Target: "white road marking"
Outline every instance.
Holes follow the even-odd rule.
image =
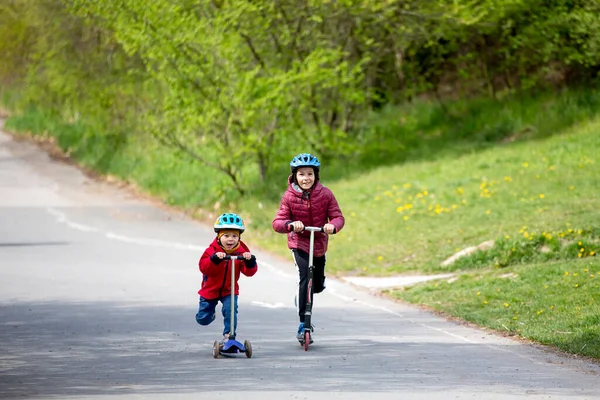
[[[258,301],[252,301],[251,304],[256,305],[261,307],[270,308],[286,308],[286,307],[283,303],[279,302],[275,303],[277,304],[272,304],[264,302]]]

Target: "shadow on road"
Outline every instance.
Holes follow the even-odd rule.
[[[254,358],[213,359],[211,355],[212,342],[220,337],[222,327],[220,313],[212,326],[202,327],[196,325],[194,318],[196,303],[192,300],[189,307],[157,306],[103,302],[83,303],[73,302],[7,303],[0,305],[0,398],[104,395],[180,393],[196,391],[314,391],[433,391],[501,385],[522,393],[531,388],[544,387],[547,394],[582,393],[581,382],[571,380],[572,369],[565,369],[563,374],[551,365],[519,358],[507,347],[484,346],[453,339],[446,342],[435,332],[425,332],[420,324],[395,324],[375,311],[347,317],[341,309],[318,309],[318,319],[324,322],[315,331],[315,343],[307,353],[294,341],[295,309],[267,309],[240,303],[240,326],[237,338],[251,340],[254,351]]]

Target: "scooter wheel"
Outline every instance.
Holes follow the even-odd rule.
[[[216,360],[219,357],[220,353],[220,345],[218,341],[215,341],[213,345],[213,356]]]
[[[304,350],[307,351],[308,351],[309,346],[310,342],[310,333],[309,331],[305,331],[304,334],[304,341],[303,346],[304,344]]]
[[[251,358],[252,354],[252,347],[250,341],[246,340],[244,342],[244,346],[246,349],[245,353],[247,358]]]

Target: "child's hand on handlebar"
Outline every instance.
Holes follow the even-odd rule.
[[[328,223],[323,226],[323,231],[328,234],[333,234],[335,231],[335,226],[332,224]]]
[[[246,260],[250,260],[252,258],[252,254],[249,252],[244,252],[242,255],[242,257]]]
[[[216,252],[215,254],[219,259],[223,259],[226,255],[226,253],[222,252]]]
[[[300,221],[295,221],[290,224],[294,232],[299,233],[297,232],[302,232],[304,229],[304,224]]]

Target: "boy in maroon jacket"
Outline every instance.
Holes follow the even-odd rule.
[[[217,236],[204,252],[199,261],[199,269],[203,275],[201,289],[197,292],[200,296],[199,307],[196,317],[197,324],[208,325],[215,319],[215,309],[219,301],[222,303],[222,314],[224,319],[223,342],[228,341],[231,328],[230,324],[231,308],[231,261],[222,259],[227,255],[240,255],[244,258],[243,262],[237,261],[235,274],[234,313],[234,340],[237,326],[238,300],[239,290],[238,281],[241,273],[249,277],[253,276],[257,271],[258,267],[256,260],[245,243],[240,238],[245,229],[242,219],[236,214],[225,213],[218,218],[214,226]]]
[[[299,274],[298,285],[297,304],[300,323],[297,334],[297,339],[301,342],[304,329],[304,315],[306,308],[308,285],[308,272],[310,233],[303,230],[305,226],[323,227],[324,232],[315,232],[313,255],[314,273],[314,289],[312,293],[321,293],[325,288],[325,256],[328,245],[328,235],[339,232],[344,226],[345,220],[337,201],[331,190],[322,185],[319,181],[320,161],[314,156],[307,153],[302,153],[293,158],[290,163],[291,173],[288,179],[288,187],[282,198],[280,206],[272,223],[272,227],[276,232],[288,234],[288,247],[291,251]]]

